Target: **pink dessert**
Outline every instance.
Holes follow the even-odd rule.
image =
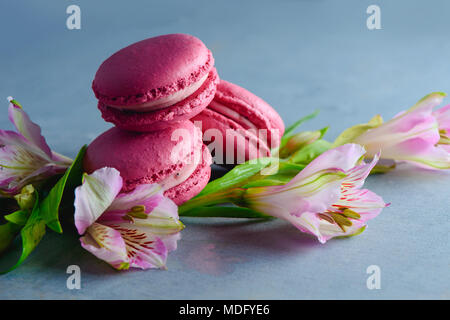
[[[89,173],[103,167],[113,167],[119,170],[124,181],[122,192],[128,192],[134,189],[137,185],[147,183],[158,183],[166,189],[165,195],[172,199],[178,206],[198,194],[205,186],[209,180],[211,172],[210,166],[211,162],[211,156],[206,146],[202,143],[200,130],[189,121],[182,121],[167,129],[145,133],[131,132],[115,127],[105,132],[98,137],[89,145],[84,158],[84,170]]]
[[[213,99],[219,79],[214,64],[214,60],[211,52],[198,38],[185,34],[170,34],[147,39],[133,44],[118,51],[102,63],[95,76],[92,86],[94,92],[99,101],[98,106],[104,119],[125,130],[146,132],[158,130],[168,127],[174,123],[189,119],[201,112]]]
[[[206,144],[210,138],[208,132],[209,129],[215,129],[221,132],[223,139],[223,147],[224,163],[226,154],[232,152],[234,156],[231,160],[241,162],[239,159],[247,160],[270,155],[270,149],[279,146],[280,141],[285,129],[283,121],[276,111],[267,103],[263,100],[247,90],[239,86],[223,80],[221,80],[217,87],[215,97],[206,109],[191,120],[200,127],[205,135],[204,138]],[[237,136],[230,142],[231,133]],[[230,158],[226,164],[229,164]],[[232,146],[233,150],[229,150]]]

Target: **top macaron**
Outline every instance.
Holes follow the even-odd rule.
[[[219,79],[214,66],[214,59],[210,50],[196,37],[185,34],[169,34],[140,41],[122,49],[115,53],[103,62],[96,73],[92,86],[94,92],[99,102],[99,108],[104,119],[123,129],[135,131],[152,131],[161,129],[169,126],[174,122],[184,121],[193,117],[202,111],[213,99]]]

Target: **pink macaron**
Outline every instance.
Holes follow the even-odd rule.
[[[214,59],[211,52],[202,41],[193,36],[185,34],[169,34],[140,41],[122,49],[115,53],[103,62],[96,73],[92,86],[94,93],[99,101],[98,106],[104,119],[122,129],[141,132],[149,132],[169,127],[174,123],[189,119],[201,112],[213,99],[219,79],[214,64]]]
[[[270,150],[278,146],[285,129],[283,121],[277,112],[264,100],[245,89],[235,84],[220,79],[220,83],[217,86],[215,97],[208,107],[191,120],[195,123],[194,124],[201,128],[204,134],[204,141],[207,145],[211,141],[216,141],[217,136],[222,137],[222,144],[212,143],[208,146],[214,145],[215,159],[216,163],[221,164],[231,164],[240,163],[247,160],[270,155]],[[223,155],[218,157],[218,150]]]
[[[145,133],[132,132],[113,127],[96,138],[88,147],[84,159],[84,170],[89,173],[103,167],[112,167],[119,170],[124,181],[122,192],[129,192],[139,184],[157,183],[163,186],[166,195],[179,205],[198,194],[208,182],[211,174],[211,155],[201,139],[201,132],[189,121],[184,121],[163,130]]]

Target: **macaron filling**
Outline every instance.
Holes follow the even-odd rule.
[[[200,87],[200,88],[183,100],[165,108],[148,112],[138,112],[109,107],[106,103],[99,101],[98,107],[102,114],[103,119],[116,125],[116,126],[125,130],[140,132],[151,132],[170,127],[175,123],[193,118],[207,107],[213,99],[216,92],[216,86],[219,81],[216,69],[213,67],[208,74],[207,78]]]
[[[204,188],[208,182],[211,174],[211,166],[212,160],[211,155],[206,146],[202,144],[202,155],[201,160],[199,164],[196,168],[194,172],[186,180],[171,188],[165,191],[164,195],[174,200],[177,205],[179,205],[190,199],[194,196],[198,194]]]
[[[128,110],[136,112],[146,112],[158,110],[162,109],[175,104],[183,100],[191,95],[197,91],[203,84],[207,79],[210,73],[207,73],[197,81],[193,83],[187,87],[172,94],[166,97],[163,97],[159,99],[147,102],[146,103],[127,106],[115,106],[110,104],[107,106],[114,108],[122,110]]]
[[[194,172],[201,162],[201,157],[197,156],[190,157],[194,160],[192,161],[188,162],[182,169],[170,175],[159,182],[158,183],[166,190],[167,190],[178,185],[182,183],[190,177]],[[195,155],[201,152],[194,152],[194,155]]]

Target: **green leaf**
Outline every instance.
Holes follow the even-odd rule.
[[[214,180],[207,184],[205,188],[198,194],[196,198],[209,194],[214,193],[233,187],[237,186],[243,183],[248,179],[256,174],[271,163],[274,160],[271,158],[260,158],[255,163],[251,161],[238,165],[230,171],[220,178]]]
[[[23,248],[22,250],[22,254],[18,262],[13,266],[11,270],[12,270],[19,266],[29,255],[36,247],[39,243],[45,234],[45,222],[39,215],[39,209],[34,210],[26,224],[21,231],[22,243]]]
[[[36,247],[39,243],[45,234],[45,221],[40,217],[39,206],[39,201],[37,197],[36,198],[35,205],[31,214],[28,220],[25,225],[20,232],[22,240],[22,253],[19,259],[16,264],[6,271],[0,273],[3,274],[11,271],[18,267],[29,255]]]
[[[295,153],[286,161],[293,163],[307,165],[317,157],[326,151],[332,148],[331,143],[325,140],[316,140],[316,141],[306,146]]]
[[[329,129],[329,126],[327,126],[319,130],[320,134],[321,134],[319,139],[322,139],[325,134],[326,134]]]
[[[20,226],[24,226],[26,223],[30,215],[30,214],[29,210],[19,210],[17,211],[5,216],[4,218],[8,221]]]
[[[337,147],[352,142],[358,137],[367,131],[371,129],[375,128],[379,126],[383,123],[381,116],[376,115],[367,123],[363,124],[359,124],[349,128],[343,131],[337,138],[333,143],[333,147]]]
[[[312,113],[298,120],[293,124],[288,127],[285,131],[284,136],[290,135],[291,133],[303,123],[314,118],[319,114],[319,110],[317,110]]]
[[[20,231],[21,226],[18,225],[11,222],[7,222],[7,223],[0,225],[0,254],[1,254],[10,246],[12,242]]]
[[[185,217],[209,217],[232,218],[262,218],[266,219],[271,217],[250,209],[241,207],[227,206],[215,206],[211,207],[197,207],[188,211],[182,213],[180,216]]]
[[[82,162],[87,146],[83,146],[71,166],[67,170],[64,175],[50,191],[46,198],[44,198],[40,205],[40,215],[50,229],[58,233],[62,233],[62,228],[59,219],[60,204],[65,190],[72,189],[81,184],[82,176],[83,175]]]

